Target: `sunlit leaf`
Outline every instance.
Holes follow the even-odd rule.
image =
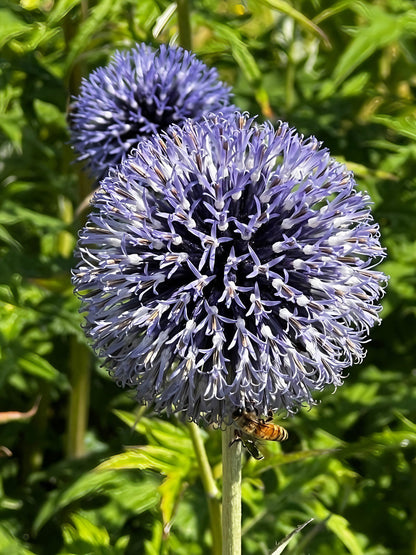
[[[261,76],[261,72],[257,63],[247,47],[241,39],[241,37],[237,30],[231,28],[225,25],[223,25],[217,22],[213,22],[213,27],[212,27],[214,34],[229,43],[234,59],[239,66],[250,83],[259,83]]]
[[[17,17],[12,11],[5,8],[1,8],[0,11],[0,19],[1,23],[0,28],[0,48],[4,46],[8,42],[14,38],[25,33],[32,30],[33,26],[29,25]]]
[[[327,522],[327,526],[330,530],[336,534],[336,535],[347,548],[352,555],[364,555],[364,552],[362,548],[350,528],[347,520],[339,515],[332,514]]]
[[[161,503],[160,505],[165,529],[165,533],[168,533],[171,526],[175,508],[178,502],[178,498],[186,483],[184,479],[183,471],[178,471],[176,472],[172,472],[167,476],[159,487],[159,491],[161,495]]]
[[[86,518],[78,514],[73,514],[71,518],[73,525],[65,525],[63,531],[65,542],[66,544],[78,541],[80,539],[87,543],[91,548],[95,547],[110,546],[110,538],[108,533],[104,528],[96,526]]]
[[[377,6],[369,6],[367,3],[364,12],[368,20],[366,28],[356,33],[352,41],[339,59],[332,76],[333,82],[323,94],[328,95],[336,89],[348,76],[377,50],[382,48],[398,40],[401,35],[406,32],[410,32],[416,24],[416,19],[411,13],[407,14],[399,15],[387,12]]]
[[[277,10],[291,17],[296,21],[302,26],[320,37],[329,48],[330,45],[329,39],[326,34],[320,29],[318,25],[309,19],[301,12],[294,8],[292,4],[283,0],[261,0],[261,2],[267,5],[272,8]]]
[[[78,32],[71,42],[71,46],[66,61],[66,68],[69,70],[78,57],[84,50],[88,44],[92,36],[96,34],[111,21],[116,18],[127,2],[127,0],[122,0],[114,3],[112,0],[102,0],[92,7],[88,17],[80,24]]]
[[[149,445],[141,447],[129,449],[123,453],[111,457],[100,465],[96,470],[136,469],[145,469],[158,471],[164,474],[168,474],[178,468],[183,468],[185,472],[189,465],[189,457],[185,455],[179,456],[176,450],[166,447],[158,447]]]
[[[5,554],[16,555],[35,555],[33,552],[26,548],[25,544],[21,539],[17,538],[8,530],[7,525],[0,523],[0,552]]]
[[[300,525],[289,534],[282,540],[279,542],[276,548],[271,554],[272,555],[280,555],[285,549],[293,537],[301,532],[301,530],[307,526],[307,525],[313,521],[313,519],[309,519],[308,521]]]
[[[193,448],[192,443],[188,431],[182,426],[173,424],[159,418],[152,418],[138,417],[133,413],[128,413],[125,411],[116,410],[113,412],[133,430],[140,434],[143,434],[150,438],[154,438],[157,444],[163,446],[167,446],[182,453],[193,453]]]
[[[405,115],[396,117],[386,115],[376,114],[371,117],[371,120],[376,123],[378,123],[396,131],[399,134],[409,138],[416,141],[416,114]]]

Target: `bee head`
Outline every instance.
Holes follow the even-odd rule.
[[[238,407],[233,413],[232,415],[233,419],[239,418],[245,411],[246,410],[242,407]]]

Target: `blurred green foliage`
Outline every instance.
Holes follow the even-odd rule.
[[[74,458],[66,446],[69,396],[74,390],[70,369],[74,348],[85,348],[78,307],[70,285],[73,246],[83,218],[82,204],[92,185],[73,160],[66,124],[66,109],[83,75],[106,61],[113,51],[140,41],[155,44],[177,40],[178,29],[175,5],[163,0],[1,0],[0,9],[0,417],[0,554],[201,554],[210,553],[209,513],[188,427],[176,422],[169,422],[138,411],[131,393],[119,391],[96,362],[92,373],[88,428],[82,440],[84,455]],[[286,553],[379,555],[416,553],[416,424],[416,295],[416,10],[413,0],[322,0],[286,2],[282,0],[193,0],[191,15],[193,49],[203,61],[218,68],[223,79],[233,86],[236,104],[261,118],[286,119],[305,135],[314,134],[355,172],[361,188],[369,191],[389,256],[382,268],[391,278],[384,304],[383,325],[373,331],[365,364],[352,368],[345,385],[336,392],[324,391],[317,406],[283,422],[291,434],[286,444],[264,446],[265,460],[246,459],[243,477],[243,553],[248,554],[270,553],[277,542],[299,524],[313,517],[314,521],[292,540]],[[219,488],[221,474],[220,431],[202,431],[211,467]],[[35,406],[36,415],[20,415]]]

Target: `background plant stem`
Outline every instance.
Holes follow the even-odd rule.
[[[82,457],[85,451],[85,437],[88,421],[90,394],[91,354],[87,346],[79,342],[73,335],[70,339],[69,376],[71,390],[69,401],[66,437],[66,457],[71,458]],[[75,63],[67,77],[68,99],[78,93],[82,77],[85,73],[85,66],[81,63]],[[82,203],[85,197],[91,193],[91,183],[81,169],[78,172],[78,204]],[[74,23],[72,17],[68,16],[64,22],[64,33],[67,51],[77,31],[77,27]],[[84,21],[88,16],[88,0],[81,0],[78,22]],[[77,223],[78,228],[82,226],[85,221],[85,215]]]
[[[85,435],[88,423],[88,418],[90,394],[90,375],[91,355],[89,349],[84,345],[79,343],[74,336],[71,341],[70,350],[70,370],[71,392],[69,403],[67,436],[66,453],[69,459],[83,456],[85,452]]]
[[[222,433],[222,451],[223,473],[222,514],[222,531],[223,555],[241,555],[241,442],[237,442],[230,446],[230,442],[234,439],[234,430],[231,425]]]
[[[192,40],[190,20],[190,0],[177,0],[177,13],[179,33],[179,42],[182,47],[188,50],[192,50]]]
[[[200,470],[201,479],[207,498],[210,517],[212,540],[212,551],[213,555],[221,555],[222,551],[221,518],[221,510],[220,493],[217,487],[208,459],[203,441],[198,426],[190,422],[189,427],[190,433]]]

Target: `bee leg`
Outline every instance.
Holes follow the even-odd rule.
[[[268,416],[267,417],[266,422],[269,422],[273,420],[273,413],[270,409],[268,412]]]
[[[230,447],[235,443],[239,441],[240,441],[244,444],[240,433],[239,430],[235,429],[234,432],[234,439],[229,443],[229,447]]]
[[[242,440],[243,445],[247,450],[252,457],[257,460],[261,460],[264,458],[263,456],[258,449],[254,441],[248,440],[244,441]]]
[[[235,429],[234,434],[234,438],[229,444],[229,448],[235,443],[239,441],[241,442],[243,446],[255,460],[262,460],[264,457],[259,451],[254,441],[247,439],[243,439],[239,430]]]

